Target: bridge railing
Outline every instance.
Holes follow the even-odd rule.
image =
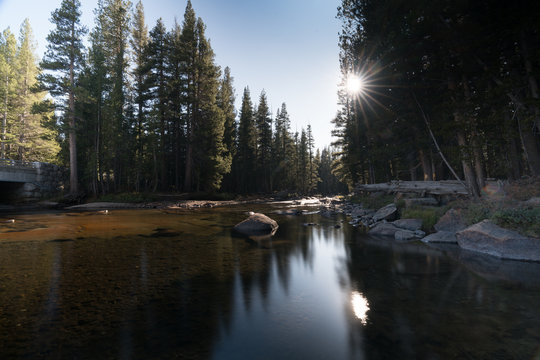
[[[0,158],[0,167],[4,166],[5,167],[15,167],[32,168],[36,168],[36,162],[24,161]]]

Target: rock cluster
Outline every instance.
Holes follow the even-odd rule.
[[[374,236],[391,237],[399,241],[405,241],[424,238],[425,234],[421,229],[422,225],[422,220],[418,219],[399,219],[398,209],[394,203],[391,203],[377,210],[365,209],[360,205],[354,204],[345,204],[337,209],[321,208],[321,215],[326,216],[339,212],[343,213],[352,219],[348,222],[354,226],[361,226],[368,230],[369,234]]]
[[[435,233],[429,235],[421,240],[428,243],[457,243],[456,233],[466,228],[467,227],[464,222],[461,215],[460,210],[451,209],[442,216],[434,227],[436,231]]]

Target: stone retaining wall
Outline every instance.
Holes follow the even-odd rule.
[[[50,197],[59,194],[62,190],[64,185],[65,173],[64,169],[58,166],[52,164],[37,162],[34,163],[34,168],[36,172],[36,181],[24,183],[16,194],[17,198],[27,201],[38,200],[44,197]]]

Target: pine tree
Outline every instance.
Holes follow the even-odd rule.
[[[185,139],[186,137],[184,187],[184,191],[191,191],[193,182],[193,145],[197,111],[196,92],[196,70],[197,50],[196,17],[190,0],[188,0],[185,10],[181,36],[180,40],[182,49],[181,57],[183,66],[181,70],[184,77],[183,87],[183,96],[185,100]]]
[[[300,138],[297,146],[298,166],[298,188],[302,194],[307,194],[309,190],[309,159],[308,140],[306,132],[302,127]]]
[[[311,126],[312,125],[308,124],[306,133],[307,149],[308,158],[307,175],[308,180],[307,183],[307,192],[311,193],[316,190],[318,184],[320,180],[318,176],[318,161],[315,160],[315,156],[314,152],[315,145]]]
[[[224,187],[227,191],[233,190],[235,172],[234,174],[234,165],[233,167],[232,162],[237,152],[237,129],[235,104],[235,97],[233,85],[233,79],[230,73],[229,67],[226,67],[220,83],[220,85],[217,97],[217,103],[223,114],[224,118],[224,126],[223,143],[226,150],[225,155],[231,161],[231,171],[224,179]]]
[[[150,33],[150,40],[148,45],[147,58],[148,64],[150,71],[149,77],[150,93],[153,111],[152,112],[152,118],[156,120],[152,129],[158,136],[158,143],[156,148],[158,156],[159,162],[156,166],[159,170],[160,176],[159,181],[161,190],[166,190],[168,185],[167,182],[168,174],[167,159],[168,141],[167,136],[168,132],[169,108],[169,97],[168,88],[169,76],[168,71],[169,43],[167,31],[160,17]]]
[[[185,158],[184,154],[185,144],[185,136],[184,131],[185,119],[182,113],[184,104],[183,77],[182,69],[183,65],[182,30],[180,26],[175,19],[175,24],[169,36],[169,41],[168,72],[170,76],[168,83],[169,109],[171,125],[171,134],[170,138],[174,140],[171,149],[174,160],[174,186],[176,190],[181,189],[183,182],[183,175],[185,167]]]
[[[76,77],[83,63],[83,57],[82,53],[83,47],[82,39],[88,30],[80,23],[81,13],[80,9],[81,3],[77,0],[63,0],[59,8],[52,12],[51,21],[57,27],[51,31],[47,37],[48,44],[46,52],[40,67],[47,71],[41,78],[42,83],[57,100],[58,107],[63,113],[68,125],[70,181],[70,193],[78,193],[77,158],[77,152],[75,118],[75,99]]]
[[[263,89],[260,96],[259,102],[255,116],[255,119],[257,131],[257,165],[258,181],[261,185],[261,190],[265,192],[271,191],[271,161],[272,139],[272,121],[268,107],[266,94]]]
[[[248,193],[254,191],[253,180],[253,171],[256,165],[257,137],[252,103],[249,88],[247,87],[243,91],[242,104],[240,111],[238,134],[238,149],[235,160],[235,167],[238,178],[237,182],[238,186],[238,191],[242,193]]]
[[[59,8],[52,12],[51,20],[55,27],[47,37],[47,51],[40,67],[48,72],[41,77],[42,82],[56,100],[58,107],[63,113],[68,126],[70,169],[70,193],[78,193],[78,180],[76,134],[75,111],[75,97],[76,77],[83,63],[83,58],[82,54],[83,46],[82,40],[87,31],[80,23],[80,2],[76,0],[63,0]]]
[[[130,142],[129,133],[131,126],[126,115],[127,103],[126,95],[128,87],[127,80],[128,63],[127,50],[129,39],[131,6],[131,2],[127,0],[105,0],[102,9],[98,15],[103,36],[103,49],[106,68],[110,87],[105,103],[105,109],[107,122],[104,122],[104,140],[109,149],[106,153],[106,167],[112,171],[114,190],[119,191],[126,185],[130,154],[129,147]]]
[[[13,139],[10,133],[8,133],[8,128],[11,122],[13,114],[11,110],[13,106],[12,102],[16,95],[15,77],[16,73],[16,51],[17,46],[15,37],[9,29],[4,30],[0,37],[0,105],[2,120],[0,158],[6,158],[9,145]]]
[[[19,41],[16,58],[16,64],[17,76],[15,108],[13,110],[16,114],[16,120],[12,129],[12,133],[15,137],[14,141],[13,156],[21,160],[44,160],[53,161],[59,150],[59,146],[51,129],[42,126],[42,116],[51,116],[51,111],[45,107],[35,106],[45,100],[46,92],[37,90],[37,77],[39,73],[37,56],[35,54],[35,44],[31,27],[28,19],[26,19],[21,26]],[[45,113],[41,113],[41,109],[45,109]]]
[[[225,129],[223,138],[223,142],[228,154],[232,157],[236,154],[236,141],[237,127],[236,123],[235,98],[233,83],[233,79],[230,72],[230,68],[226,67],[222,78],[220,82],[220,86],[217,98],[217,103],[221,110],[222,110],[225,117]]]
[[[197,165],[198,182],[196,190],[215,191],[220,188],[223,175],[231,171],[231,159],[226,154],[227,150],[224,145],[223,140],[225,125],[225,119],[223,113],[217,104],[217,95],[219,86],[220,68],[215,63],[215,55],[205,34],[206,27],[199,17],[196,28],[198,40],[197,57],[198,72],[197,91],[198,114],[196,123]]]
[[[276,189],[286,190],[287,189],[291,190],[295,188],[296,176],[294,173],[293,161],[295,157],[295,152],[293,140],[290,130],[290,121],[285,102],[283,103],[280,110],[279,108],[276,115],[275,125],[273,153],[273,163],[274,183]]]
[[[147,55],[147,49],[149,40],[148,35],[148,30],[145,21],[145,17],[143,5],[141,1],[136,4],[136,9],[133,15],[133,28],[131,34],[131,41],[130,41],[134,66],[132,71],[134,94],[136,106],[135,143],[135,190],[139,192],[142,179],[142,171],[144,160],[144,131],[147,124],[149,89],[148,81],[149,69]]]
[[[83,123],[80,127],[78,144],[82,143],[80,159],[85,159],[83,173],[83,177],[94,196],[108,192],[107,178],[109,174],[106,164],[106,154],[112,151],[106,141],[104,120],[106,116],[105,103],[110,87],[105,60],[105,42],[102,27],[104,22],[103,13],[103,5],[100,0],[96,15],[96,24],[90,35],[91,44],[88,53],[86,66],[80,78],[82,103],[79,109]]]

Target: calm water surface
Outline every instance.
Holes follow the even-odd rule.
[[[329,219],[317,215],[289,216],[273,214],[278,208],[266,205],[255,208],[234,207],[192,211],[120,210],[104,215],[97,212],[0,215],[0,359],[161,359],[184,358],[222,359],[540,359],[540,264],[502,261],[461,251],[455,246],[436,248],[419,243],[399,243],[366,237],[345,223],[341,229],[333,226],[343,218]],[[245,218],[247,210],[262,211],[276,219],[281,226],[272,240],[242,238],[231,233],[231,227]],[[317,226],[303,226],[307,222],[316,222]]]

